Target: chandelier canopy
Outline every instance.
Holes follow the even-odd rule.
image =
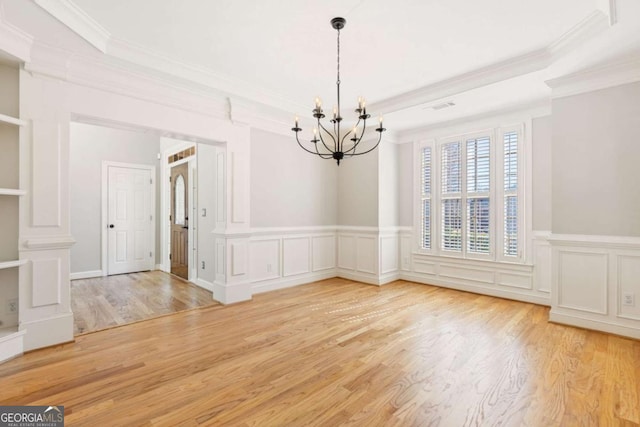
[[[346,20],[340,17],[331,19],[331,25],[337,32],[337,107],[334,107],[332,118],[329,122],[334,126],[332,131],[328,130],[322,123],[321,119],[325,118],[322,108],[322,101],[316,96],[315,107],[312,111],[313,117],[317,119],[317,125],[313,130],[313,136],[311,149],[306,148],[300,141],[299,134],[302,130],[299,126],[299,118],[295,116],[295,125],[291,130],[295,132],[296,139],[301,148],[310,153],[325,159],[336,159],[338,166],[343,158],[366,154],[376,149],[381,140],[384,130],[382,117],[379,118],[379,127],[374,130],[379,133],[378,139],[374,146],[362,152],[357,152],[358,147],[364,137],[368,120],[371,116],[367,113],[365,100],[361,97],[358,98],[358,106],[355,110],[358,120],[351,129],[343,134],[341,130],[341,123],[343,119],[341,115],[340,94],[340,30],[344,28]],[[345,141],[348,137],[351,143],[347,142],[345,147]],[[363,126],[360,132],[360,122]]]

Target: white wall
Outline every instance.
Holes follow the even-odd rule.
[[[536,118],[532,120],[532,152],[533,158],[532,185],[533,229],[551,231],[551,206],[552,208],[551,199],[552,184],[551,180],[552,172],[552,159],[551,155],[552,143],[552,120],[551,116]]]
[[[379,151],[376,150],[366,155],[353,157],[344,159],[339,166],[332,165],[338,169],[338,225],[378,227],[378,159]]]
[[[414,199],[413,188],[413,143],[398,144],[398,166],[399,172],[398,185],[399,221],[399,226],[413,227],[413,203]]]
[[[159,162],[157,158],[160,148],[160,139],[156,134],[130,131],[74,122],[70,127],[70,167],[69,171],[70,187],[70,221],[71,233],[76,242],[71,249],[71,274],[101,270],[101,221],[102,161],[109,161],[156,166],[156,219],[160,218]],[[156,263],[160,263],[160,221],[156,220]]]
[[[637,187],[640,182],[640,144],[637,139],[640,134],[640,82],[553,100],[553,216],[552,229],[554,233],[571,234],[629,236],[640,236],[640,192]]]
[[[210,284],[215,281],[215,261],[214,250],[215,244],[213,232],[216,226],[216,204],[215,181],[217,169],[216,160],[216,147],[211,145],[203,144],[198,144],[196,148],[197,156],[197,195],[196,199],[197,207],[197,237],[198,257],[196,266],[198,279],[205,280],[205,287],[210,288]]]
[[[336,197],[337,167],[334,160],[323,160],[318,157],[305,152],[298,146],[294,138],[252,128],[251,133],[251,227],[293,227],[323,225],[335,225],[337,220]]]
[[[378,225],[381,227],[394,227],[399,225],[400,219],[400,214],[399,199],[400,191],[399,187],[400,181],[399,152],[399,146],[395,144],[382,142],[378,148],[379,175],[378,180],[379,184],[378,207],[379,212]]]

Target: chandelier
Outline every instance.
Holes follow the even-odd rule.
[[[338,166],[343,158],[366,154],[376,149],[381,140],[384,130],[382,117],[379,118],[379,127],[374,130],[380,134],[374,147],[361,152],[356,151],[365,134],[367,121],[371,116],[367,113],[365,100],[361,97],[358,98],[358,106],[355,110],[358,120],[350,130],[343,134],[341,130],[341,123],[343,119],[341,115],[340,94],[340,30],[344,28],[346,20],[340,17],[331,19],[331,25],[337,32],[337,107],[334,107],[332,117],[329,121],[333,127],[332,131],[328,130],[321,121],[325,116],[322,109],[322,101],[316,96],[315,107],[312,111],[313,117],[317,119],[317,125],[313,129],[313,136],[311,149],[306,148],[300,141],[299,134],[302,130],[299,126],[299,118],[295,116],[295,125],[291,130],[295,132],[296,139],[301,148],[310,153],[325,159],[336,159]],[[360,122],[363,126],[360,131]],[[348,137],[350,142],[345,143]]]

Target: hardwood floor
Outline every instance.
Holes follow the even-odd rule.
[[[640,424],[640,342],[611,335],[548,323],[549,308],[401,281],[380,288],[337,278],[256,296],[253,301],[229,306],[217,305],[78,337],[76,342],[34,352],[0,365],[0,405],[64,405],[67,425],[105,426],[142,425],[181,426],[208,425],[241,426],[494,426],[628,426]]]
[[[152,271],[71,281],[71,304],[74,315],[74,335],[92,332],[194,308],[217,304],[212,298],[212,293],[169,274],[159,271]]]

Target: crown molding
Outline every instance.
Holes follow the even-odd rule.
[[[111,34],[74,3],[70,0],[33,0],[36,4],[88,42],[90,44],[104,54],[107,49],[107,45],[111,37]]]
[[[431,125],[404,131],[399,133],[400,142],[404,143],[421,140],[441,134],[448,135],[485,128],[496,127],[527,119],[547,116],[551,114],[551,105],[549,99],[543,99],[533,102],[508,106],[504,108],[471,116],[467,116],[444,122],[435,123]],[[465,131],[460,129],[461,125],[465,127]]]
[[[593,37],[609,28],[609,17],[601,10],[595,10],[580,22],[562,35],[547,47],[546,49],[550,57],[549,65],[556,59]]]
[[[33,42],[33,38],[28,34],[16,27],[6,21],[4,15],[3,4],[0,2],[0,52],[5,52],[11,56],[21,61],[29,61],[31,57],[31,50]]]
[[[579,94],[640,81],[640,50],[621,59],[614,60],[604,64],[560,77],[544,82],[552,89],[551,99],[555,99]]]
[[[207,87],[228,95],[243,98],[267,105],[278,105],[278,108],[287,111],[300,111],[304,109],[302,105],[291,101],[280,94],[252,84],[246,81],[229,76],[216,73],[209,69],[180,61],[130,42],[115,38],[111,38],[106,53],[114,57],[163,74],[195,83],[202,87]]]
[[[608,27],[607,23],[608,17],[600,10],[596,10],[586,18],[549,45],[543,48],[480,68],[409,92],[373,103],[371,108],[384,114],[413,107],[456,95],[460,93],[502,81],[511,78],[528,74],[545,69],[559,57],[603,31]]]
[[[290,125],[293,119],[289,112],[237,96],[232,96],[191,81],[178,79],[169,75],[151,74],[145,70],[134,70],[130,65],[106,56],[99,58],[81,55],[53,46],[38,42],[33,47],[32,60],[24,65],[25,71],[35,75],[40,75],[95,89],[201,114],[282,134],[291,137]]]

